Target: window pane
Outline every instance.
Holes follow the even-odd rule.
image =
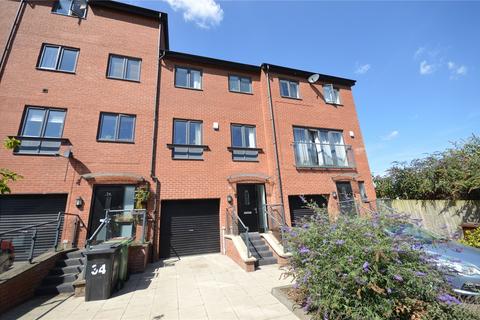
[[[299,97],[298,92],[298,83],[292,82],[289,83],[290,87],[290,97],[297,98]]]
[[[86,1],[88,0],[74,0],[73,3],[71,10],[72,10],[72,13],[81,18],[85,17],[86,9]]]
[[[187,126],[187,122],[185,121],[175,121],[174,124],[174,144],[187,144],[186,136]]]
[[[35,109],[29,108],[28,110],[22,135],[25,136],[29,136],[40,137],[41,135],[41,131],[46,111],[42,109]]]
[[[40,63],[40,67],[43,68],[55,69],[56,67],[57,55],[58,55],[59,47],[45,46],[44,46],[42,58]]]
[[[186,69],[180,68],[176,68],[175,81],[175,85],[178,86],[183,87],[187,87],[188,72]]]
[[[280,80],[280,85],[281,95],[284,96],[289,96],[289,87],[288,82],[284,80]]]
[[[189,139],[189,144],[194,145],[201,145],[201,123],[199,122],[190,122]]]
[[[77,55],[78,54],[78,50],[67,49],[63,49],[63,51],[61,59],[59,66],[59,70],[66,71],[74,72],[75,71]]]
[[[135,117],[131,116],[120,116],[120,120],[118,138],[120,140],[126,140],[133,141],[134,135],[134,131]]]
[[[56,4],[54,9],[53,12],[54,12],[67,15],[70,13],[70,10],[72,3],[73,0],[59,0]]]
[[[229,90],[234,91],[239,91],[240,89],[239,78],[236,76],[230,76],[229,79]]]
[[[127,59],[127,65],[126,78],[130,80],[135,80],[139,81],[140,79],[140,60],[132,59]]]
[[[245,139],[246,147],[254,148],[256,146],[255,143],[255,128],[251,127],[245,127]]]
[[[322,88],[324,88],[324,97],[326,102],[332,102],[332,89],[331,91],[332,87],[330,85],[326,85]]]
[[[100,133],[99,139],[109,140],[115,140],[116,125],[117,117],[116,115],[102,114]]]
[[[191,70],[191,87],[197,89],[201,89],[201,75],[200,71],[195,70]]]
[[[122,78],[123,78],[123,74],[124,66],[123,67],[124,62],[124,58],[120,57],[112,56],[110,56],[109,70],[108,75],[109,77]]]
[[[232,146],[235,147],[243,147],[242,136],[242,127],[240,126],[232,126]]]
[[[339,90],[337,89],[335,89],[333,90],[334,94],[334,101],[336,104],[340,104],[340,99]]]
[[[250,93],[251,91],[251,80],[248,78],[241,78],[240,83],[240,91],[243,92]]]
[[[45,137],[49,137],[60,138],[62,135],[64,122],[65,112],[63,111],[54,110],[50,110],[45,130],[44,135]]]

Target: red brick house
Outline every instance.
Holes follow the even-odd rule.
[[[290,225],[311,211],[304,208],[300,195],[326,205],[332,215],[355,210],[352,200],[368,202],[376,198],[351,90],[356,81],[268,64],[251,65],[169,51],[167,14],[111,1],[89,1],[85,8],[76,6],[83,1],[69,0],[69,7],[60,7],[56,1],[5,1],[1,24],[13,34],[0,34],[0,39],[5,46],[6,57],[1,66],[0,91],[1,137],[14,136],[23,143],[14,151],[0,150],[0,167],[8,167],[25,177],[12,185],[12,194],[0,197],[0,217],[33,210],[40,221],[49,212],[66,211],[62,239],[66,246],[75,244],[81,247],[99,224],[106,208],[128,210],[133,208],[135,189],[147,185],[152,195],[147,205],[149,220],[147,239],[153,243],[154,256],[168,257],[211,252],[224,252],[248,269],[256,258],[269,263],[281,260],[285,256],[280,245],[268,234],[278,232],[278,223]],[[242,230],[231,231],[236,228],[248,227],[252,244],[247,246],[238,242]],[[72,224],[77,214],[86,226],[74,236]],[[6,22],[20,5],[18,23]]]

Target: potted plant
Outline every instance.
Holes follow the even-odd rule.
[[[146,204],[148,200],[150,197],[149,185],[148,184],[146,185],[140,186],[136,188],[135,193],[135,209],[144,209],[146,208]]]

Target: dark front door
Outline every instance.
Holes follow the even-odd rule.
[[[238,216],[249,229],[250,232],[259,232],[259,212],[261,212],[259,205],[259,200],[257,191],[256,184],[237,184],[237,196]],[[239,230],[240,232],[245,230]]]
[[[356,209],[354,196],[352,188],[350,182],[337,182],[336,184],[338,196],[340,210],[341,214],[356,214]]]
[[[101,223],[101,219],[105,219],[105,213],[107,209],[116,210],[120,210],[124,208],[125,186],[113,186],[97,186],[94,188],[94,192],[90,222],[90,226],[88,232],[88,238],[92,235]]]

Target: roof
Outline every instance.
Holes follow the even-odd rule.
[[[181,60],[192,61],[214,66],[223,67],[249,72],[259,72],[263,68],[268,68],[269,71],[279,74],[301,77],[306,79],[311,75],[317,73],[317,72],[306,71],[264,63],[260,66],[256,65],[247,64],[225,60],[196,55],[173,51],[165,51],[165,57]],[[354,86],[356,82],[355,80],[323,74],[320,74],[320,80],[331,83],[349,86]]]

